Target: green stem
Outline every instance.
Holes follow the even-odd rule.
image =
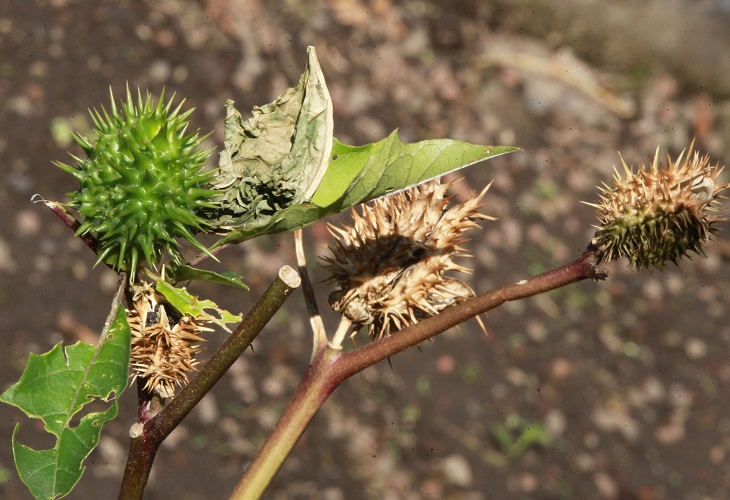
[[[303,377],[297,390],[284,413],[256,458],[236,487],[230,498],[242,500],[260,498],[314,416],[340,381],[333,377],[333,371],[337,358],[342,352],[324,345],[319,350]]]
[[[568,264],[526,280],[508,285],[455,306],[391,336],[346,353],[326,345],[321,346],[305,374],[297,390],[273,431],[231,495],[231,499],[259,499],[319,409],[338,385],[351,376],[374,364],[422,342],[467,320],[497,307],[505,302],[526,298],[586,279],[603,280],[607,274],[597,267],[599,263],[596,246],[590,245],[580,258]]]
[[[138,422],[133,429],[133,433],[128,460],[119,494],[120,499],[141,499],[158,449],[165,439],[215,384],[248,347],[300,283],[298,275],[292,268],[285,266],[233,333],[202,368],[195,378],[166,406],[158,411],[154,408],[155,400],[152,395],[138,387],[139,413]]]

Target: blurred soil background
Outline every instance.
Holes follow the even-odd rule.
[[[315,45],[335,106],[335,136],[351,145],[376,141],[397,127],[407,142],[445,136],[481,144],[516,145],[525,150],[468,169],[454,193],[460,198],[494,180],[485,212],[498,218],[473,234],[474,288],[482,293],[578,257],[592,236],[593,209],[579,200],[597,201],[595,186],[611,180],[619,149],[628,164],[648,163],[657,147],[676,156],[695,136],[698,149],[724,164],[730,159],[730,2],[675,0],[497,0],[493,1],[297,0],[142,0],[138,1],[4,0],[0,5],[0,205],[5,216],[0,220],[0,379],[3,391],[20,376],[29,352],[44,353],[59,341],[93,340],[107,314],[116,276],[102,266],[91,269],[96,258],[33,195],[60,201],[77,185],[51,161],[68,161],[67,150],[81,155],[69,131],[89,132],[88,107],[109,106],[109,85],[119,97],[127,84],[157,93],[164,87],[197,108],[191,119],[220,151],[225,99],[233,98],[241,111],[268,102],[297,81],[306,63],[306,46]],[[707,246],[707,255],[663,272],[628,272],[625,261],[612,264],[607,283],[583,283],[500,308],[486,316],[487,337],[473,321],[370,369],[343,384],[321,410],[268,491],[266,498],[383,499],[439,498],[622,499],[730,499],[730,269],[726,233]],[[164,445],[157,459],[145,498],[209,499],[226,497],[276,421],[307,365],[311,340],[301,293],[297,291],[254,345]],[[223,253],[217,269],[229,268],[242,274],[253,289],[247,293],[197,285],[192,291],[232,310],[247,311],[281,266],[295,264],[291,235],[262,237]],[[115,498],[119,486],[135,414],[135,390],[123,394],[120,417],[104,429],[101,442],[71,498]],[[14,471],[9,438],[17,421],[21,423],[20,440],[40,446],[53,446],[37,425],[12,407],[0,406],[0,497],[30,498]],[[305,230],[314,281],[326,278],[315,263],[329,239],[324,222]],[[320,285],[320,307],[325,309],[328,286]],[[333,331],[337,319],[326,310],[325,323]],[[210,348],[221,344],[223,333],[211,335]]]

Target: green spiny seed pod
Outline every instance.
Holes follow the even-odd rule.
[[[198,149],[203,139],[197,133],[185,134],[192,109],[181,113],[182,102],[173,109],[173,98],[164,104],[164,91],[155,105],[148,92],[145,100],[138,89],[136,105],[128,87],[127,98],[119,111],[111,95],[111,112],[94,110],[90,112],[98,139],[93,142],[78,134],[75,138],[88,156],[85,160],[74,156],[75,166],[57,162],[57,166],[74,176],[80,185],[78,190],[69,194],[71,200],[68,204],[82,216],[81,224],[76,233],[80,236],[90,234],[98,240],[98,261],[105,261],[115,269],[128,271],[131,279],[143,260],[155,268],[166,253],[174,264],[182,262],[176,238],[183,238],[202,251],[206,248],[194,238],[194,233],[209,229],[209,224],[198,214],[202,209],[216,207],[210,200],[214,192],[205,188],[211,177],[211,171],[204,171],[203,167],[210,151]]]
[[[717,178],[722,169],[718,164],[710,165],[708,156],[700,157],[691,144],[685,158],[683,151],[674,162],[668,156],[666,168],[658,162],[658,150],[650,168],[642,166],[635,172],[622,160],[625,177],[616,172],[613,186],[601,188],[601,201],[597,204],[588,203],[598,209],[599,224],[593,242],[598,248],[601,260],[610,261],[626,256],[629,260],[629,267],[639,269],[653,266],[661,270],[670,262],[677,264],[679,260],[690,252],[705,254],[702,246],[716,230],[715,223],[727,219],[715,215],[720,194],[729,186],[718,184]]]

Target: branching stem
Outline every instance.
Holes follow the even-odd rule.
[[[162,409],[157,398],[143,390],[139,389],[139,422],[133,427],[132,438],[128,460],[119,494],[120,499],[141,499],[146,485],[157,450],[164,440],[207,393],[247,348],[295,289],[300,285],[299,275],[291,268],[285,265],[279,272],[276,278],[233,333],[183,390]]]
[[[480,314],[486,313],[508,301],[523,299],[586,279],[603,280],[608,275],[598,267],[597,248],[590,244],[588,248],[576,261],[525,280],[511,284],[464,302],[395,334],[349,352],[345,353],[326,344],[320,345],[296,392],[273,431],[233,492],[231,499],[259,499],[316,413],[336,387],[346,379],[360,371]]]

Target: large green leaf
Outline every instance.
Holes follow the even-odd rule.
[[[312,199],[313,203],[321,207],[328,207],[340,211],[356,204],[364,202],[408,188],[487,159],[517,150],[513,147],[476,145],[464,142],[447,139],[428,140],[409,144],[401,141],[395,130],[390,136],[376,143],[358,147],[345,145],[336,141],[333,147],[333,152],[328,169]]]
[[[378,142],[362,146],[349,146],[334,140],[329,165],[310,202],[293,205],[274,214],[261,225],[254,220],[235,229],[215,244],[214,248],[229,243],[237,243],[259,235],[293,230],[307,225],[329,215],[335,214],[355,205],[411,187],[448,173],[500,155],[520,150],[514,147],[477,145],[448,139],[427,140],[415,143],[403,143],[395,130],[390,136]]]
[[[117,416],[117,399],[127,385],[130,350],[130,332],[124,309],[119,306],[112,326],[95,347],[79,342],[64,349],[61,342],[43,355],[30,354],[27,365],[19,381],[0,396],[0,401],[17,407],[30,417],[43,420],[45,430],[56,437],[56,445],[51,449],[35,450],[18,442],[19,423],[15,428],[12,443],[16,466],[21,478],[36,498],[60,498],[69,493],[81,477],[85,468],[82,463],[98,443],[102,426]],[[89,412],[79,419],[77,415],[86,404],[100,400],[111,403],[106,410]]]

